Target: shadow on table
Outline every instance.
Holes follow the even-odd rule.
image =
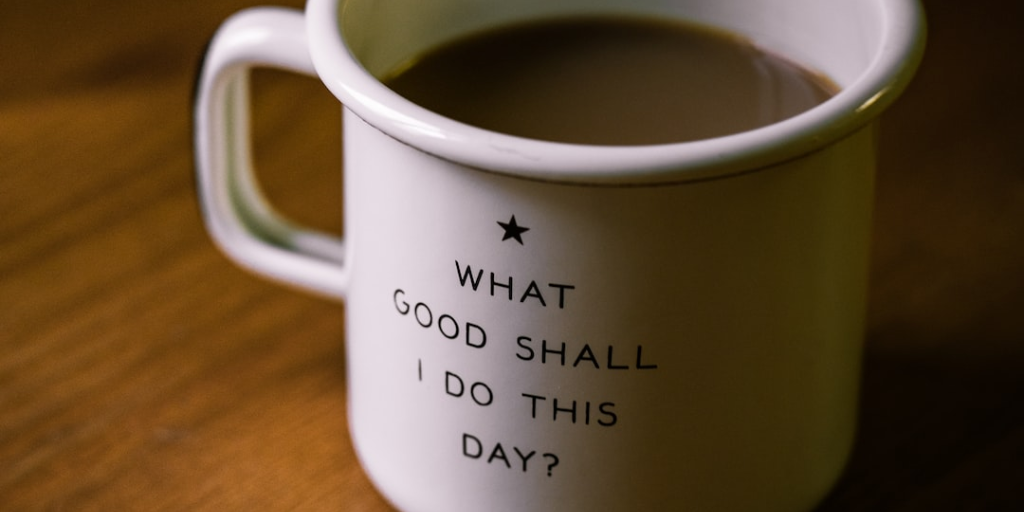
[[[915,351],[897,350],[878,339],[866,351],[859,435],[848,470],[831,496],[821,505],[819,512],[850,510],[866,511],[1021,510],[1024,498],[1024,426],[1024,362],[1018,357],[978,349],[978,344],[967,342],[932,349],[921,347]]]

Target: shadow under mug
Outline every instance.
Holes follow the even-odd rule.
[[[912,0],[657,0],[437,0],[309,0],[305,13],[272,7],[244,11],[225,21],[208,50],[196,100],[196,153],[199,193],[208,230],[221,249],[240,265],[270,278],[345,302],[349,418],[353,442],[363,467],[387,500],[407,512],[713,510],[808,510],[828,492],[848,459],[854,433],[864,318],[875,154],[875,120],[909,82],[923,51],[924,25],[920,4]],[[381,84],[376,77],[416,54],[460,35],[516,21],[586,13],[615,13],[685,19],[743,34],[758,45],[830,76],[843,90],[816,109],[768,127],[704,141],[650,146],[585,146],[522,139],[461,124],[414,105]],[[276,67],[318,77],[344,104],[344,240],[291,224],[273,211],[253,178],[248,131],[248,71],[255,66]]]

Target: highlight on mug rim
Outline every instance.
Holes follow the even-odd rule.
[[[437,157],[471,167],[530,179],[597,184],[641,184],[682,182],[711,179],[766,168],[818,150],[855,132],[881,114],[905,89],[923,56],[925,35],[924,13],[918,0],[851,0],[875,18],[878,33],[869,65],[852,80],[841,84],[841,91],[830,100],[802,114],[765,127],[721,137],[688,142],[640,146],[602,146],[573,144],[528,139],[486,130],[450,119],[418,106],[387,88],[362,65],[345,43],[342,18],[349,15],[345,0],[308,0],[306,18],[312,60],[324,84],[357,116],[394,138]]]

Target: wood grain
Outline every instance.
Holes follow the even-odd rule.
[[[218,253],[202,229],[193,189],[190,105],[195,66],[211,33],[227,15],[255,3],[243,0],[187,0],[142,4],[125,0],[96,0],[84,3],[8,2],[0,7],[0,510],[391,510],[362,474],[346,433],[343,335],[344,307],[282,288],[240,271]],[[1024,246],[1024,61],[1015,54],[1024,46],[1015,2],[992,0],[958,4],[927,1],[931,30],[928,54],[917,81],[884,120],[862,419],[858,445],[849,471],[820,510],[1018,510],[1024,507]],[[266,189],[284,212],[305,223],[340,233],[340,116],[336,102],[313,80],[263,71],[256,76],[256,159]]]

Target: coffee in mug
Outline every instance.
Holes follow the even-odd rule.
[[[617,145],[662,144],[710,138],[751,130],[789,118],[822,103],[837,92],[837,86],[826,77],[763,50],[738,35],[678,21],[622,16],[569,18],[511,25],[461,38],[405,62],[382,80],[391,89],[427,109],[467,124],[517,136],[570,143]]]

